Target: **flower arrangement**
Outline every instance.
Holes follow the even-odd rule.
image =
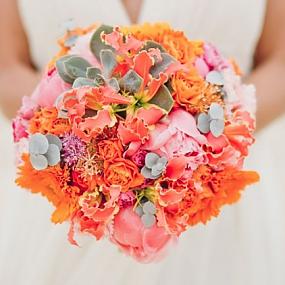
[[[253,86],[242,84],[240,71],[235,63],[224,58],[213,45],[202,41],[190,41],[182,32],[174,30],[166,24],[145,24],[140,26],[122,27],[112,27],[104,25],[68,31],[59,42],[61,50],[50,63],[41,81],[31,97],[24,97],[22,106],[13,122],[15,143],[18,148],[18,173],[17,184],[33,193],[41,193],[56,207],[51,219],[55,223],[70,222],[69,241],[77,246],[75,235],[79,233],[91,235],[98,240],[107,237],[122,250],[141,262],[152,262],[164,256],[167,247],[176,241],[180,234],[198,223],[204,223],[218,215],[222,206],[237,202],[244,187],[259,180],[257,172],[243,170],[243,163],[249,148],[254,142],[253,134],[255,127],[255,90]]]

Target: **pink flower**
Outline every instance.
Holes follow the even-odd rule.
[[[207,156],[209,161],[208,163],[217,170],[222,169],[227,166],[233,166],[238,168],[242,167],[244,159],[248,154],[248,149],[254,142],[253,132],[255,127],[255,122],[248,112],[237,111],[233,114],[233,118],[226,125],[224,134],[217,138],[215,138],[210,132],[207,136],[208,143],[207,144],[208,149]]]
[[[148,127],[144,120],[142,118],[134,117],[129,115],[124,122],[122,120],[119,124],[118,129],[118,134],[123,144],[125,145],[129,144],[129,149],[125,152],[125,156],[131,156],[137,152],[142,143],[143,143],[148,139],[149,133]]]
[[[22,100],[22,105],[20,109],[19,108],[19,113],[23,119],[28,120],[29,120],[33,117],[34,113],[38,106],[34,100],[30,97],[26,96],[24,96]]]
[[[74,238],[75,228],[82,233],[88,233],[94,236],[97,240],[101,239],[104,235],[107,228],[107,224],[111,222],[115,214],[119,211],[118,203],[118,199],[121,190],[119,186],[113,186],[109,187],[104,187],[101,193],[101,189],[93,192],[85,192],[81,197],[79,203],[81,208],[74,214],[71,220],[71,226],[69,231],[68,238],[71,244],[78,245]]]
[[[124,208],[129,207],[134,205],[136,198],[135,194],[131,191],[126,191],[128,192],[121,192],[119,197],[118,204],[121,207],[119,208]]]
[[[167,119],[156,124],[154,130],[150,132],[150,138],[148,142],[142,146],[142,149],[157,153],[161,156],[165,156],[169,161],[166,171],[168,177],[177,178],[175,179],[181,178],[182,173],[187,176],[185,178],[190,176],[195,169],[201,164],[205,163],[205,154],[201,146],[206,144],[207,140],[205,136],[201,135],[197,128],[195,119],[192,115],[180,108],[179,108],[172,111],[169,115]]]
[[[45,73],[42,79],[35,90],[32,95],[32,99],[41,107],[53,107],[56,100],[59,95],[70,88],[70,85],[64,82],[60,77],[58,73],[55,68],[53,70],[47,73]]]
[[[14,142],[18,142],[23,138],[24,138],[28,137],[27,128],[27,121],[25,120],[19,116],[12,121],[13,133]]]
[[[124,252],[129,255],[133,257],[140,262],[146,263],[159,260],[165,255],[168,245],[176,241],[176,236],[168,234],[162,227],[158,227],[156,224],[149,228],[145,228],[142,222],[140,217],[135,213],[131,207],[122,210],[115,216],[113,225],[110,229],[110,240],[120,248]]]
[[[208,66],[210,70],[216,70],[220,71],[224,69],[229,68],[231,67],[228,61],[224,58],[222,56],[218,50],[211,44],[207,43],[205,44],[204,45],[204,60]]]
[[[139,167],[141,168],[142,167],[145,165],[145,159],[147,152],[147,151],[139,149],[135,154],[131,156],[131,160]]]
[[[198,57],[195,61],[195,66],[201,76],[205,78],[207,74],[208,74],[210,70],[209,67],[205,61],[202,57]]]
[[[37,108],[37,104],[30,97],[24,96],[22,100],[22,105],[17,114],[17,117],[13,120],[12,124],[13,130],[14,142],[19,142],[20,139],[28,137],[27,126],[28,128],[28,121],[33,117],[34,113]]]

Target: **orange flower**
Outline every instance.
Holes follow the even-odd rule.
[[[174,76],[172,80],[172,86],[174,91],[173,95],[175,99],[180,105],[185,106],[188,111],[193,114],[204,112],[210,107],[211,103],[215,102],[220,104],[224,103],[219,92],[214,86],[208,84],[197,72],[195,68],[191,67],[189,73],[181,72],[177,72]]]
[[[218,216],[223,205],[235,203],[240,198],[241,192],[245,187],[258,181],[259,177],[257,173],[252,171],[244,171],[232,168],[227,168],[220,172],[216,172],[206,165],[202,165],[193,173],[193,180],[188,182],[188,190],[185,194],[182,200],[178,203],[168,205],[165,207],[158,207],[158,211],[157,216],[159,225],[165,227],[170,232],[176,234],[180,234],[188,228],[199,223],[204,223],[204,224],[212,218]]]
[[[137,187],[144,183],[144,178],[139,172],[138,167],[131,161],[126,159],[120,158],[118,158],[113,160],[108,160],[104,162],[104,182],[105,182],[107,186],[118,185],[122,187],[123,191],[127,191],[130,188]]]
[[[218,215],[222,206],[226,204],[231,204],[238,201],[242,192],[246,186],[255,183],[259,181],[259,174],[253,171],[244,171],[229,167],[219,172],[212,171],[211,168],[204,165],[205,166],[200,166],[194,174],[193,179],[199,183],[202,187],[198,194],[193,195],[192,206],[188,212],[189,216],[188,224],[194,225],[200,222],[205,223],[213,217]]]
[[[42,109],[36,112],[34,116],[30,121],[29,131],[33,134],[38,132],[43,133],[49,133],[53,134],[58,135],[62,134],[71,130],[70,122],[66,119],[58,118],[58,112],[56,108],[42,108]]]
[[[176,31],[170,28],[168,24],[164,23],[160,23],[152,24],[146,23],[142,25],[137,25],[129,27],[124,27],[120,30],[126,34],[130,33],[139,40],[150,40],[155,41],[162,45],[166,50],[170,54],[182,63],[190,62],[194,58],[203,54],[203,43],[200,41],[189,41],[182,31]]]
[[[104,160],[108,160],[112,159],[121,158],[122,156],[123,151],[123,147],[120,141],[121,140],[115,139],[113,140],[104,140],[99,142],[98,145],[98,150],[99,154]]]
[[[33,193],[39,193],[46,197],[56,208],[52,215],[52,222],[56,223],[60,223],[66,220],[71,216],[73,212],[77,210],[78,206],[78,197],[80,193],[80,189],[75,186],[69,186],[68,183],[70,178],[70,174],[68,168],[62,169],[60,166],[50,167],[44,170],[40,171],[35,170],[32,166],[29,160],[29,156],[26,154],[22,157],[24,164],[19,167],[19,176],[16,181],[17,185],[21,186],[23,188],[29,189]]]

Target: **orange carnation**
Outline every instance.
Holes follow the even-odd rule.
[[[126,159],[120,158],[118,158],[114,160],[108,160],[104,162],[104,181],[107,186],[116,185],[120,185],[124,191],[128,191],[129,188],[137,187],[143,184],[144,180],[144,178],[139,172],[138,167],[131,161]]]
[[[122,156],[123,151],[123,147],[120,141],[121,140],[115,139],[113,140],[104,140],[99,142],[98,145],[98,150],[99,154],[104,160],[108,160],[112,159],[121,158]]]
[[[62,168],[58,165],[53,167],[50,167],[44,170],[38,171],[33,168],[29,160],[29,156],[26,154],[22,157],[24,164],[19,167],[19,176],[16,180],[17,185],[30,190],[33,193],[39,193],[46,197],[56,208],[52,215],[52,222],[56,223],[60,223],[68,219],[72,214],[78,207],[78,198],[81,190],[77,187],[68,185],[70,177],[70,174],[68,168]]]
[[[50,133],[55,135],[59,135],[69,131],[71,130],[71,126],[68,119],[66,119],[58,118],[58,112],[56,108],[44,108],[36,112],[34,116],[30,121],[29,131],[33,134],[39,132],[44,134],[45,133]]]
[[[166,50],[170,54],[182,63],[188,62],[192,59],[203,54],[203,43],[200,41],[189,41],[185,35],[182,31],[176,31],[170,28],[169,24],[163,23],[158,23],[154,24],[144,23],[146,24],[122,28],[123,33],[130,33],[136,38],[143,41],[147,40],[151,40],[156,42],[162,45]]]
[[[217,102],[215,103],[223,104],[220,92],[217,88],[209,84],[197,73],[196,69],[192,67],[187,73],[180,71],[175,74],[172,80],[172,87],[174,91],[173,95],[175,99],[178,103],[186,108],[190,113],[194,114],[204,112],[210,107],[211,103]]]
[[[220,209],[223,205],[230,204],[238,201],[242,192],[246,186],[248,186],[259,181],[259,174],[253,171],[246,171],[228,167],[222,171],[218,172],[212,171],[210,167],[204,165],[199,167],[194,173],[193,179],[201,184],[202,189],[199,194],[192,195],[192,207],[188,211],[189,216],[188,225],[194,225],[200,222],[205,223],[214,216],[218,216]]]
[[[237,201],[245,187],[258,181],[259,177],[257,173],[253,171],[244,171],[232,168],[228,168],[220,172],[216,172],[206,165],[201,165],[193,174],[193,180],[188,181],[188,190],[183,198],[180,202],[161,207],[158,208],[158,224],[165,227],[172,233],[177,234],[181,233],[191,226],[201,223],[205,224],[213,217],[217,217],[222,206],[227,204],[231,204]]]

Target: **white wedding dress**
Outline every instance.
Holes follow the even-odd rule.
[[[68,224],[54,225],[48,220],[52,210],[46,199],[17,188],[13,183],[14,175],[13,147],[9,123],[1,116],[0,189],[0,285],[76,285],[81,284],[126,285],[130,284],[167,285],[171,284],[214,285],[278,285],[285,284],[284,266],[285,262],[285,185],[283,160],[285,156],[284,140],[285,136],[285,118],[281,119],[258,135],[257,143],[252,149],[252,154],[247,164],[248,168],[257,169],[261,175],[261,182],[247,190],[238,204],[224,208],[219,218],[214,219],[205,226],[201,225],[191,229],[181,237],[179,244],[173,249],[165,260],[157,264],[140,265],[119,252],[116,247],[106,241],[97,242],[92,239],[85,240],[81,249],[69,245],[66,239]],[[266,3],[265,0],[175,0],[144,0],[139,21],[167,21],[175,27],[183,29],[191,39],[206,39],[217,45],[227,56],[235,57],[245,71],[249,71],[254,50],[262,27]],[[19,6],[24,26],[30,41],[31,54],[36,66],[42,69],[56,50],[56,39],[61,35],[64,24],[68,19],[73,18],[76,25],[87,25],[95,21],[111,24],[129,24],[129,20],[120,0],[91,1],[87,0],[51,0],[47,1],[31,0],[19,0]]]

